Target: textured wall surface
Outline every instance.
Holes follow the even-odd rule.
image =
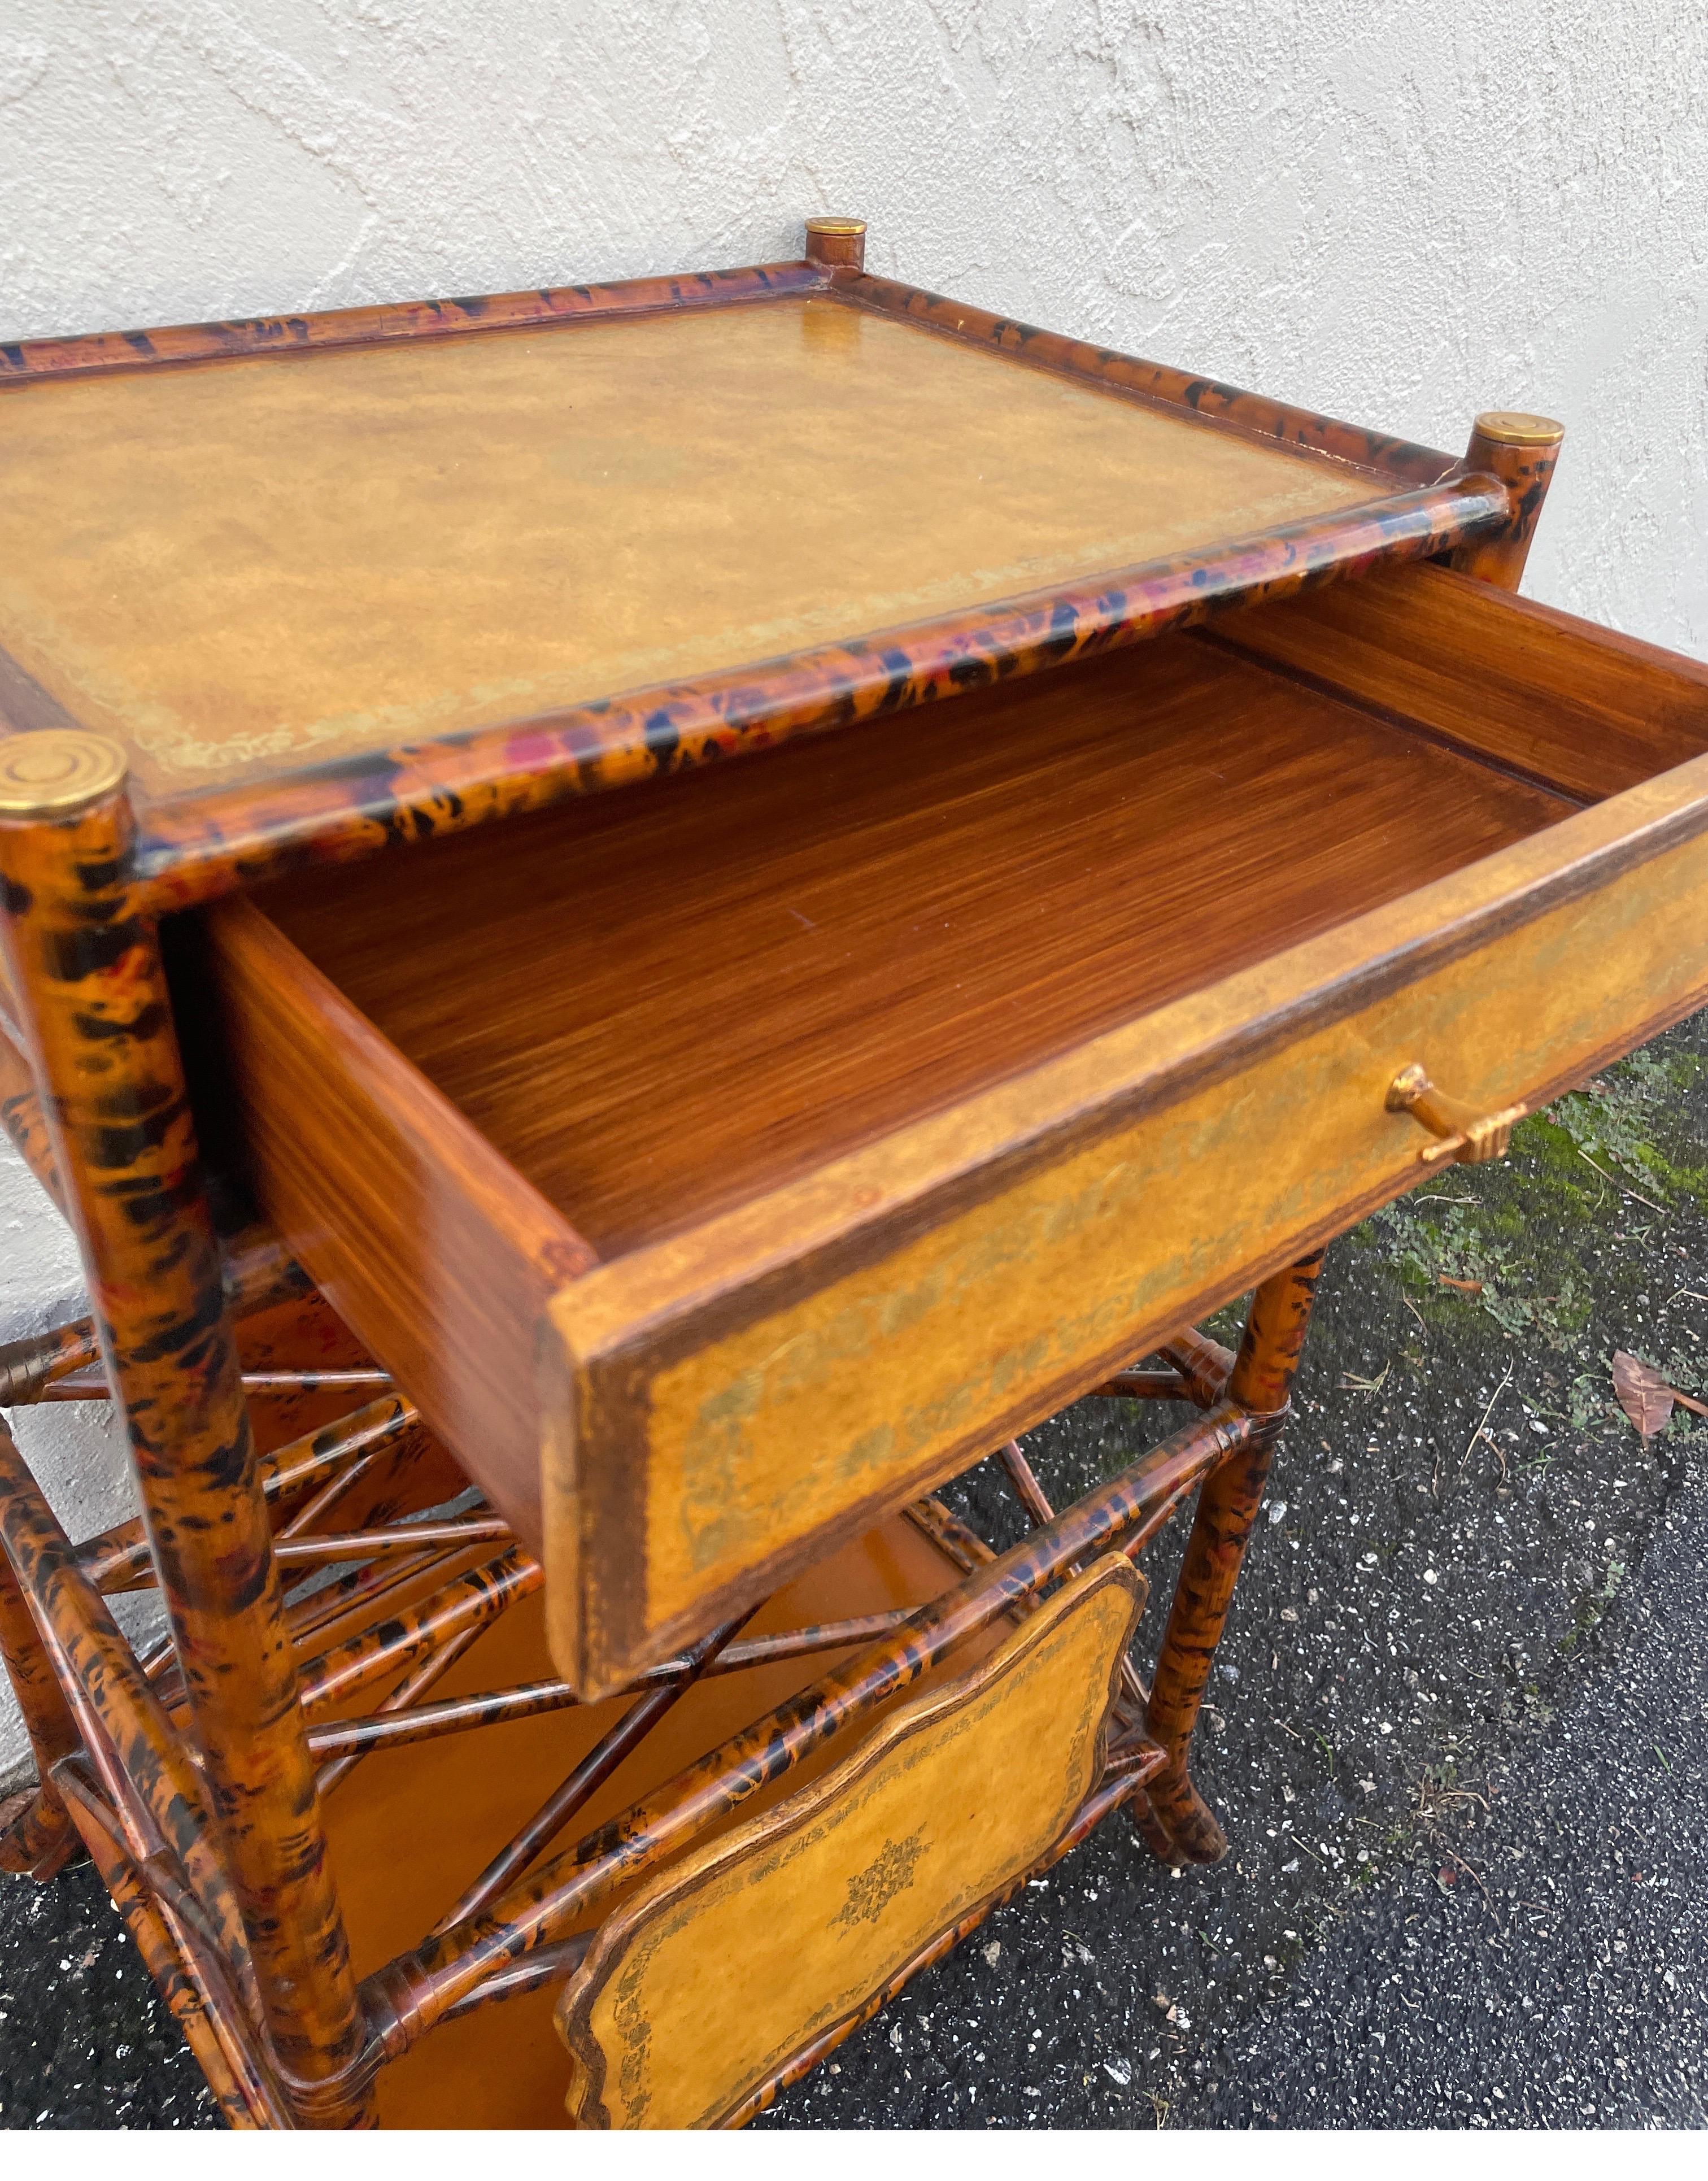
[[[796,253],[807,212],[856,211],[870,220],[873,268],[1452,450],[1482,406],[1534,407],[1562,417],[1571,433],[1526,587],[1536,595],[1619,627],[1708,656],[1708,8],[1695,0],[268,0],[263,8],[202,0],[0,0],[0,339],[736,264]],[[72,1276],[52,1217],[8,1178],[0,1198],[0,1331],[22,1329]],[[90,1522],[114,1488],[111,1440],[63,1410],[25,1420],[30,1451],[52,1460],[62,1504]]]

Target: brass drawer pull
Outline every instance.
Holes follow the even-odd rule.
[[[1529,1110],[1521,1102],[1486,1115],[1434,1086],[1421,1064],[1413,1063],[1401,1071],[1390,1085],[1386,1103],[1389,1112],[1407,1112],[1437,1140],[1421,1151],[1419,1162],[1428,1167],[1450,1160],[1463,1163],[1482,1163],[1506,1155],[1513,1127]]]

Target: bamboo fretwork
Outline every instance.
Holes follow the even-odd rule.
[[[1022,1546],[1000,1555],[939,1498],[917,1504],[912,1519],[964,1579],[936,1604],[744,1636],[738,1621],[636,1677],[618,1721],[414,1947],[367,1978],[361,1996],[365,2040],[343,2094],[359,2104],[375,2069],[432,2029],[567,1977],[587,1952],[588,1936],[564,1930],[611,1887],[679,1852],[751,1792],[756,1770],[780,1780],[825,1739],[852,1735],[915,1675],[953,1657],[994,1615],[1024,1614],[1072,1570],[1112,1543],[1135,1555],[1186,1497],[1274,1435],[1272,1415],[1254,1422],[1225,1398],[1226,1352],[1187,1332],[1159,1351],[1165,1367],[1126,1372],[1101,1390],[1116,1398],[1193,1402],[1201,1417],[1059,1516],[1017,1444],[998,1451],[1032,1532]],[[155,1580],[146,1538],[137,1522],[120,1524],[74,1548],[64,1538],[8,1438],[0,1443],[7,1556],[0,1593],[8,1665],[30,1707],[42,1786],[8,1808],[0,1852],[5,1868],[49,1877],[81,1841],[100,1864],[147,1960],[171,1966],[169,1996],[231,2122],[267,2124],[291,2109],[291,2087],[271,2042],[210,1831],[169,1859],[139,1805],[123,1751],[146,1744],[153,1764],[182,1769],[192,1753],[183,1679],[172,1647],[115,1675],[123,1716],[107,1718],[102,1683],[85,1672],[69,1705],[59,1681],[93,1645],[111,1668],[124,1648],[102,1597]],[[282,1581],[298,1585],[318,1566],[333,1579],[284,1603],[305,1734],[324,1798],[361,1764],[394,1750],[549,1715],[582,1702],[568,1681],[547,1679],[434,1700],[429,1692],[541,1578],[538,1565],[480,1505],[442,1516],[411,1509],[359,1530],[324,1529],[373,1464],[421,1428],[407,1401],[385,1393],[272,1455],[262,1486]],[[695,1681],[851,1653],[854,1659],[618,1820],[565,1847],[559,1840],[597,1787],[616,1775]],[[1128,1660],[1104,1786],[1075,1836],[1126,1801],[1163,1852],[1179,1852],[1146,1799],[1169,1754],[1146,1725],[1144,1686]],[[77,1325],[18,1344],[12,1368],[34,1387],[86,1337]],[[204,1891],[228,1930],[223,1956]]]

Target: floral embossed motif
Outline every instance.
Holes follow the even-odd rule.
[[[870,1864],[848,1879],[848,1898],[830,1926],[853,1926],[861,1922],[876,1923],[892,1899],[912,1885],[916,1866],[926,1850],[923,1825],[903,1841],[889,1841]]]

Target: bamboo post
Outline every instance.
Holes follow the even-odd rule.
[[[59,1177],[80,1241],[108,1372],[124,1408],[139,1495],[221,1830],[223,1853],[252,1949],[267,2034],[303,2122],[347,2125],[368,2117],[366,2093],[347,2087],[364,2040],[341,1915],[328,1870],[261,1479],[222,1291],[220,1257],[201,1184],[197,1147],[154,922],[129,868],[133,832],[124,752],[102,737],[47,729],[0,743],[0,861],[5,943]]]
[[[843,217],[823,216],[809,218],[806,224],[806,256],[808,261],[830,269],[859,273],[863,271],[867,224],[863,220]]]
[[[1466,472],[1492,472],[1507,486],[1512,502],[1512,516],[1504,529],[1472,540],[1451,555],[1450,565],[1460,571],[1514,592],[1518,587],[1564,436],[1564,427],[1549,419],[1518,411],[1488,411],[1477,417],[1463,464]]]
[[[1192,1782],[1187,1768],[1191,1741],[1244,1554],[1263,1495],[1273,1450],[1297,1372],[1323,1258],[1320,1251],[1264,1281],[1254,1295],[1228,1392],[1233,1403],[1261,1426],[1205,1481],[1199,1499],[1161,1648],[1147,1714],[1149,1735],[1168,1753],[1168,1765],[1147,1790],[1152,1810],[1175,1855],[1181,1860],[1210,1864],[1226,1852],[1227,1837]]]

